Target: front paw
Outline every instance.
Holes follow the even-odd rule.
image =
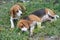
[[[45,28],[45,26],[41,26],[40,28]]]
[[[12,30],[14,27],[15,26],[11,26]]]
[[[45,28],[45,26],[39,26],[38,28],[40,29],[41,28]]]
[[[8,29],[11,31],[12,31],[15,29],[13,28]]]
[[[33,37],[33,34],[30,34],[29,37]]]

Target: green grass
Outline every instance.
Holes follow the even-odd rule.
[[[0,40],[28,40],[29,36],[28,38],[29,32],[22,33],[21,30],[19,30],[15,25],[15,27],[12,31],[10,28],[10,18],[9,20],[10,16],[9,13],[10,7],[14,4],[9,2],[8,3],[0,5]],[[25,7],[26,5],[27,10],[28,11],[26,11],[24,16],[27,15],[28,15],[32,12],[38,9],[45,8],[49,8],[53,10],[56,14],[60,16],[60,4],[57,4],[53,5],[52,2],[48,3],[40,1],[38,1],[36,2],[24,3]],[[45,28],[38,30],[37,29],[34,31],[35,35],[39,33],[41,33],[41,35],[50,35],[48,36],[56,35],[60,35],[60,17],[58,20],[52,23],[47,22],[42,24],[46,27]]]

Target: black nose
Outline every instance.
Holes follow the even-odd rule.
[[[21,15],[22,15],[22,14],[21,13]]]
[[[23,34],[25,31],[22,31]]]

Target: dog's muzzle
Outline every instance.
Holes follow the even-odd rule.
[[[59,15],[55,15],[54,18],[54,20],[58,20],[56,19],[59,18]]]

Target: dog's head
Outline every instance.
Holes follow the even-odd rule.
[[[27,31],[29,29],[29,25],[30,25],[28,21],[26,20],[20,20],[17,24],[17,25],[21,30],[22,31]]]
[[[25,10],[25,7],[24,7],[20,5],[16,4],[12,6],[10,10],[10,14],[14,17],[19,16],[17,17],[21,16],[23,11],[21,10]]]
[[[58,20],[56,19],[60,17],[57,15],[51,10],[47,8],[44,10],[46,11],[46,15],[42,17],[44,18],[43,19],[51,21],[51,22],[56,20]]]

